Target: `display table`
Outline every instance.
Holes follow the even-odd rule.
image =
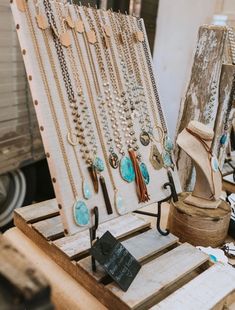
[[[48,256],[33,242],[23,233],[17,228],[15,227],[5,232],[4,234],[15,247],[25,254],[28,260],[32,262],[46,277],[50,283],[52,288],[52,300],[57,309],[97,309],[95,310],[106,309],[98,300],[87,291]],[[167,204],[162,209],[162,226],[166,227],[167,217],[169,208]],[[154,227],[156,219],[148,217]],[[154,211],[152,207],[147,207],[144,211]],[[142,218],[144,216],[138,215]]]

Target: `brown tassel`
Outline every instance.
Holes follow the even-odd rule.
[[[150,200],[150,198],[148,194],[147,188],[142,175],[135,153],[133,150],[129,150],[129,154],[133,164],[135,172],[136,178],[135,177],[137,189],[137,195],[139,199],[139,202],[146,202]]]
[[[99,185],[98,180],[97,173],[96,169],[94,165],[92,165],[88,167],[88,170],[93,184],[94,190],[97,194],[99,190]]]

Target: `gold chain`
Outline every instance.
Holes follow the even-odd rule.
[[[72,133],[72,130],[70,125],[69,118],[66,108],[65,100],[64,99],[63,94],[59,81],[59,79],[54,60],[50,46],[49,41],[49,37],[47,32],[51,30],[47,29],[44,29],[46,30],[42,30],[43,37],[47,52],[50,64],[51,64],[52,71],[60,99],[61,104],[62,106],[63,112],[65,119],[67,128],[69,133]],[[82,171],[81,166],[78,159],[77,153],[75,150],[75,145],[72,145],[74,154],[78,168],[80,174],[83,182],[85,178]],[[38,1],[36,0],[34,0],[34,2],[36,10],[39,9],[39,8],[36,2]]]
[[[28,4],[26,1],[26,16],[34,46],[36,56],[44,86],[47,95],[48,101],[50,107],[51,113],[56,129],[57,134],[59,141],[64,162],[66,166],[66,171],[68,175],[73,193],[75,200],[77,196],[77,192],[76,188],[71,171],[64,144],[63,141],[62,135],[57,117],[56,116],[56,112],[54,104],[52,98],[48,81],[46,77],[46,73],[45,70],[41,56],[40,51],[35,32],[33,25],[32,19],[29,8],[28,9]]]
[[[137,41],[136,44],[134,41],[134,31],[135,33],[134,24],[135,20],[131,21],[129,19],[129,26],[131,30],[132,28],[133,34],[131,42],[132,44],[132,48],[134,51],[134,44],[138,45],[137,46],[137,50],[138,49],[140,64],[137,60],[136,63],[142,66],[142,69],[140,66],[139,69],[143,72],[145,85],[146,86],[150,104],[154,121],[155,129],[157,129],[159,134],[160,139],[161,140],[157,142],[163,143],[163,139],[164,133],[163,128],[159,126],[158,121],[158,116],[156,111],[155,106],[152,95],[151,89],[149,84],[149,80],[147,76],[148,69],[147,66],[145,57],[144,57],[142,48],[140,46],[141,43]],[[135,19],[135,17],[131,17],[134,19]],[[134,56],[136,59],[136,54]]]

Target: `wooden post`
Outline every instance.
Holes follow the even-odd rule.
[[[221,120],[224,118],[225,109],[221,109],[227,101],[231,90],[231,80],[234,70],[230,67],[222,68],[223,63],[229,62],[229,56],[227,40],[227,28],[213,25],[211,26],[206,25],[199,28],[198,41],[192,69],[191,76],[185,96],[182,102],[180,114],[178,122],[176,137],[188,124],[192,120],[197,120],[215,129],[215,137],[214,150],[218,151],[218,144],[222,126]],[[183,190],[192,190],[192,182],[193,168],[190,158],[178,147],[176,147],[175,156],[181,182]],[[223,154],[219,155],[223,158]],[[221,69],[222,71],[222,79],[221,76]]]

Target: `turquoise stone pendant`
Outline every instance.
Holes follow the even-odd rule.
[[[89,200],[91,198],[92,194],[88,183],[84,180],[82,185],[83,187],[83,195],[86,200]]]
[[[172,161],[171,156],[168,152],[164,152],[163,156],[162,159],[163,157],[164,166],[167,167],[171,167],[173,166],[173,162]]]
[[[129,183],[133,182],[135,179],[135,173],[133,164],[130,158],[126,156],[125,156],[121,159],[120,166],[120,173],[123,179]]]
[[[86,202],[80,201],[82,200],[77,200],[74,204],[73,208],[74,216],[75,223],[79,226],[87,226],[90,222],[90,214],[88,209],[85,203]]]
[[[222,135],[220,139],[220,143],[222,146],[225,145],[225,144],[227,140],[227,134],[226,133]]]
[[[126,208],[124,204],[123,198],[117,193],[115,193],[115,207],[119,215],[124,215],[126,212]]]
[[[172,151],[174,146],[172,141],[169,136],[166,136],[164,140],[164,147],[167,152],[171,152]]]
[[[219,164],[217,158],[214,156],[212,156],[211,161],[211,166],[214,172],[218,172],[219,170]]]
[[[142,174],[145,184],[148,185],[150,181],[150,178],[149,173],[147,167],[144,163],[141,163],[140,166],[140,170]]]
[[[102,159],[98,157],[96,157],[94,161],[94,163],[93,163],[97,170],[97,171],[101,172],[104,171],[104,163]]]

